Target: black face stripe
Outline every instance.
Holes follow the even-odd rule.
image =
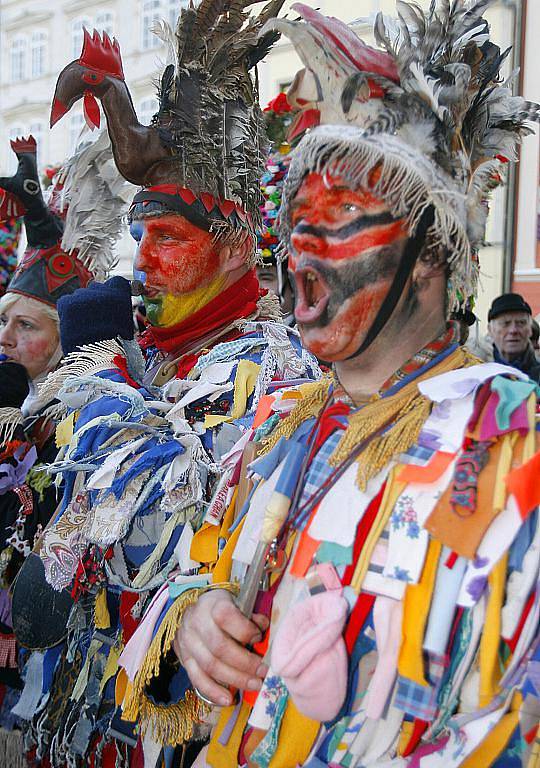
[[[403,242],[395,242],[366,255],[359,261],[354,261],[343,264],[334,264],[314,257],[302,258],[300,266],[303,269],[311,269],[319,274],[328,287],[330,294],[328,304],[324,312],[311,326],[323,328],[333,321],[345,304],[359,292],[383,280],[391,279],[398,267],[403,249]],[[295,272],[290,272],[293,279]]]
[[[372,227],[385,225],[394,223],[400,220],[393,217],[390,212],[386,211],[378,214],[370,215],[362,215],[350,222],[336,229],[326,227],[300,223],[294,227],[292,234],[308,234],[320,238],[334,238],[340,240],[344,240],[362,231]]]

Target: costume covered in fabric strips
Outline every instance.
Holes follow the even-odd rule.
[[[174,48],[159,87],[159,110],[149,127],[138,124],[125,83],[118,42],[86,32],[81,58],[67,66],[58,79],[51,117],[53,123],[81,97],[88,122],[99,120],[94,101],[99,98],[106,116],[116,164],[125,177],[144,186],[134,197],[129,214],[131,230],[139,245],[134,275],[142,284],[149,323],[140,340],[141,351],[118,337],[129,285],[118,278],[69,296],[60,306],[62,341],[68,356],[43,385],[42,393],[58,397],[65,417],[56,430],[61,452],[51,471],[62,475],[66,488],[57,517],[43,538],[40,554],[47,583],[56,594],[71,593],[75,604],[63,628],[66,642],[46,651],[41,671],[47,696],[33,708],[29,737],[39,758],[56,766],[117,761],[139,766],[143,750],[159,749],[150,737],[143,742],[135,710],[122,718],[121,703],[131,690],[125,674],[119,671],[118,659],[155,592],[175,572],[189,584],[201,563],[209,569],[218,558],[222,543],[216,537],[233,485],[228,466],[219,464],[250,436],[253,417],[269,389],[299,385],[320,376],[319,364],[302,347],[297,332],[279,323],[279,306],[259,286],[254,271],[255,234],[260,221],[260,181],[266,148],[263,122],[250,72],[277,36],[274,32],[257,39],[261,26],[278,11],[282,1],[269,3],[256,17],[247,13],[248,4],[204,1],[196,8],[182,9],[175,35],[165,23],[158,30]],[[196,709],[189,701],[178,715],[177,729],[189,738]],[[190,556],[190,543],[197,531],[207,546]]]
[[[19,296],[46,307],[51,316],[57,318],[55,310],[59,298],[86,284],[89,279],[104,279],[112,262],[112,247],[119,232],[118,219],[126,205],[121,194],[128,186],[113,166],[109,139],[105,132],[94,142],[84,144],[56,175],[47,201],[41,190],[36,161],[36,143],[32,136],[10,143],[18,158],[18,168],[13,176],[0,179],[0,217],[11,216],[15,210],[26,227],[28,247],[9,285],[3,301],[2,313]],[[0,501],[1,519],[0,544],[1,600],[2,604],[0,670],[2,705],[0,711],[0,723],[6,730],[0,731],[0,763],[17,765],[24,759],[20,715],[25,706],[20,700],[23,683],[20,674],[29,653],[19,648],[13,629],[12,612],[12,590],[21,565],[31,552],[56,509],[60,496],[45,468],[57,455],[54,433],[55,404],[52,397],[39,397],[37,390],[40,381],[59,364],[62,352],[58,344],[44,371],[30,382],[25,367],[9,360],[0,366],[0,443]],[[41,605],[37,584],[31,578],[22,588],[24,605],[42,608],[41,618],[47,623],[55,619],[48,606]],[[85,233],[81,233],[81,220],[85,221]]]
[[[367,402],[354,405],[333,377],[272,397],[245,453],[235,457],[233,473],[248,467],[249,484],[230,499],[219,535],[226,539],[211,582],[239,584],[238,606],[252,610],[245,587],[256,573],[256,610],[270,617],[269,631],[255,648],[269,667],[260,691],[241,691],[234,705],[217,710],[218,723],[197,765],[218,768],[245,766],[322,768],[326,766],[414,768],[536,765],[540,690],[538,686],[539,553],[537,385],[526,376],[497,364],[480,364],[458,345],[457,328],[451,322],[444,333],[418,351]],[[369,48],[343,24],[300,4],[292,6],[304,20],[269,22],[292,40],[307,69],[295,81],[314,128],[293,151],[281,212],[281,228],[306,302],[300,305],[307,339],[326,321],[333,285],[321,254],[325,247],[335,261],[349,258],[334,244],[339,237],[348,246],[351,228],[386,220],[356,211],[369,192],[406,225],[410,240],[444,255],[448,265],[448,311],[475,293],[477,248],[484,234],[487,192],[500,181],[501,163],[514,158],[528,119],[538,119],[538,107],[513,94],[497,79],[505,55],[490,41],[484,2],[434,2],[425,14],[417,5],[398,1],[398,20],[376,17],[375,34],[382,51]],[[187,605],[208,618],[194,583],[189,600],[172,584],[161,590],[121,658],[151,729],[167,730],[167,718],[147,704],[166,675],[158,660],[173,652],[172,642]],[[313,208],[297,197],[300,188],[306,197],[313,175],[329,196],[348,188],[359,193],[319,228]],[[373,339],[384,329],[397,302],[384,317],[375,316]],[[349,222],[343,229],[329,228],[333,216]],[[189,638],[182,636],[182,656],[189,655]]]

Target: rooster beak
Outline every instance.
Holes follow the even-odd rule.
[[[55,97],[53,101],[51,109],[50,122],[50,126],[51,128],[68,112],[68,108],[57,98]]]

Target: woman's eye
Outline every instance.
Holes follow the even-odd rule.
[[[23,329],[28,330],[28,329],[33,330],[34,328],[34,326],[30,323],[25,321],[21,321],[20,324]]]

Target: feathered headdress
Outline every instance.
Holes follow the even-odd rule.
[[[263,112],[269,139],[271,143],[271,150],[266,160],[265,171],[260,181],[260,186],[263,199],[261,207],[262,228],[258,235],[257,259],[259,263],[264,265],[279,266],[281,262],[279,256],[280,244],[277,224],[283,188],[287,174],[290,146],[286,139],[287,134],[294,120],[294,112],[286,97],[285,93],[281,93],[270,102]],[[281,269],[279,273],[281,278]]]
[[[343,22],[322,15],[302,4],[293,5],[304,21],[272,20],[261,32],[280,31],[292,41],[307,70],[295,80],[293,94],[310,114],[310,123],[321,125],[306,135],[293,154],[281,216],[284,238],[289,236],[288,205],[307,172],[339,174],[351,186],[370,185],[374,193],[387,201],[397,215],[406,216],[412,235],[427,208],[431,206],[435,215],[427,237],[433,248],[445,247],[452,272],[449,287],[449,311],[474,294],[478,269],[476,253],[484,238],[489,192],[503,181],[505,162],[517,160],[518,145],[531,130],[526,121],[540,120],[539,106],[511,93],[510,82],[502,83],[500,73],[509,50],[503,52],[489,38],[489,25],[482,15],[491,0],[432,0],[427,13],[416,4],[397,0],[397,20],[377,14],[373,33],[381,51],[364,44]]]
[[[85,47],[80,59],[69,64],[59,76],[51,114],[52,125],[80,98],[84,98],[85,115],[94,124],[100,120],[95,98],[102,100],[118,168],[125,178],[145,188],[135,196],[133,215],[159,211],[160,207],[181,213],[198,226],[235,231],[240,228],[252,231],[259,222],[260,191],[257,184],[264,169],[265,149],[265,132],[256,88],[249,72],[266,54],[278,35],[274,30],[260,36],[259,32],[266,22],[277,14],[284,0],[271,0],[256,17],[245,11],[254,0],[203,0],[197,8],[192,5],[182,9],[175,34],[166,22],[160,22],[153,30],[169,45],[169,62],[165,68],[158,87],[159,108],[149,127],[138,123],[129,92],[124,82],[118,43],[98,34],[85,36]],[[111,60],[107,66],[102,63],[106,56]]]
[[[132,189],[119,174],[112,160],[112,151],[106,130],[93,142],[85,144],[67,161],[51,188],[48,202],[43,197],[36,164],[36,142],[32,136],[10,143],[19,160],[17,171],[14,176],[0,179],[0,187],[4,192],[0,217],[7,216],[8,208],[15,207],[24,218],[28,247],[8,287],[8,291],[25,295],[55,307],[60,297],[88,284],[92,279],[103,280],[113,264],[113,245],[119,234],[122,214],[127,211],[127,200]]]

